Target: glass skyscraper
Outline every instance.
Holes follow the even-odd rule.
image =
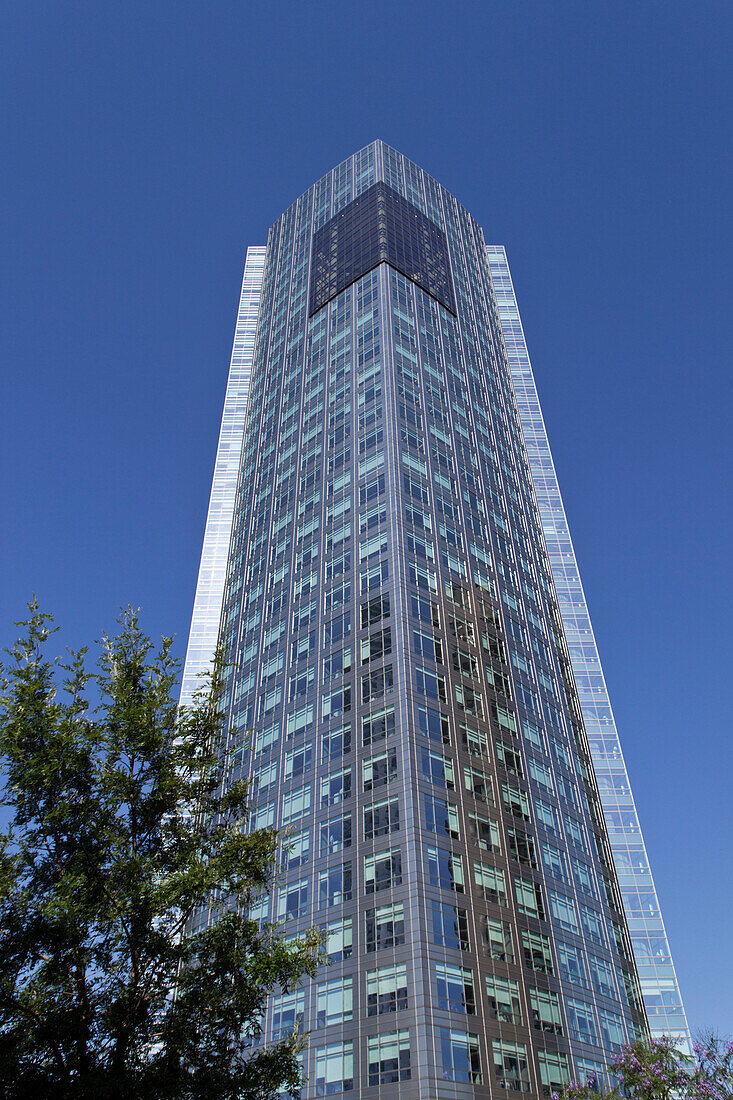
[[[276,1040],[297,1025],[311,1033],[304,1059],[305,1098],[349,1091],[405,1097],[498,1096],[517,1091],[541,1097],[566,1081],[598,1074],[619,1046],[647,1030],[642,987],[652,1022],[682,1034],[684,1017],[568,535],[503,249],[486,246],[482,230],[457,200],[415,164],[378,140],[339,165],[305,192],[274,224],[265,248],[249,248],[182,691],[185,703],[219,636],[227,652],[228,777],[251,779],[252,828],[275,826],[288,834],[280,883],[253,913],[260,920],[285,920],[288,935],[318,923],[327,933],[328,964],[300,990],[271,997],[261,1041]],[[194,928],[216,915],[203,910]]]

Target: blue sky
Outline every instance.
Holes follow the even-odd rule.
[[[0,20],[0,140],[5,165],[0,190],[0,340],[4,543],[0,635],[6,645],[32,591],[56,614],[65,644],[80,646],[112,626],[118,605],[140,605],[151,633],[176,633],[179,653],[185,648],[245,248],[265,241],[267,228],[292,200],[330,167],[375,137],[383,137],[435,175],[483,223],[488,241],[506,244],[573,535],[691,1026],[733,1033],[731,907],[731,481],[730,141],[732,5],[728,2],[461,2],[283,3],[91,0],[69,4],[27,0],[4,5]]]

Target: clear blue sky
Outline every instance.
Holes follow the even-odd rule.
[[[555,458],[691,1025],[733,1033],[731,903],[731,429],[731,59],[732,3],[625,0],[332,3],[160,0],[15,1],[0,14],[1,285],[2,449],[4,542],[0,637],[5,644],[32,591],[57,615],[65,644],[80,645],[111,627],[119,604],[141,604],[149,631],[176,634],[180,653],[185,648],[245,248],[265,241],[267,228],[297,195],[342,158],[379,135],[422,165],[458,196],[484,226],[488,240],[507,245]]]

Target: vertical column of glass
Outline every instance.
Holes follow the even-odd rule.
[[[573,547],[531,367],[505,250],[500,246],[486,246],[513,383],[567,640],[604,812],[652,1034],[681,1036],[689,1045],[688,1026],[608,694]]]
[[[266,248],[257,246],[247,250],[233,346],[217,450],[181,689],[180,704],[190,704],[200,681],[200,677],[209,667],[217,643],[242,445],[244,433],[255,336],[265,260]]]

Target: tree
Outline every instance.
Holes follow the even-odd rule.
[[[623,1049],[610,1065],[610,1069],[620,1082],[623,1096],[638,1100],[672,1100],[678,1098],[693,1100],[733,1100],[733,1042],[709,1033],[694,1044],[695,1060],[679,1049],[678,1040],[664,1036],[646,1041],[637,1041]],[[618,1100],[620,1095],[618,1088],[602,1093],[593,1078],[584,1085],[570,1083],[559,1094],[553,1093],[552,1100]]]
[[[267,1048],[256,1045],[268,993],[277,985],[288,991],[319,964],[321,938],[316,931],[286,944],[275,925],[260,926],[246,917],[248,905],[274,882],[278,837],[273,829],[246,833],[246,784],[238,781],[224,790],[221,756],[224,728],[220,661],[192,707],[178,709],[174,694],[178,669],[167,638],[156,651],[131,610],[122,614],[118,636],[102,639],[96,671],[87,671],[86,649],[72,654],[66,664],[45,657],[53,621],[34,604],[2,675],[0,707],[0,759],[5,769],[4,800],[13,817],[9,832],[0,835],[0,1080],[6,1097],[105,1098],[254,1098],[265,1100],[281,1087],[294,1088],[299,1082],[297,1035]],[[189,922],[213,897],[219,900],[219,918],[207,929],[185,935]]]

